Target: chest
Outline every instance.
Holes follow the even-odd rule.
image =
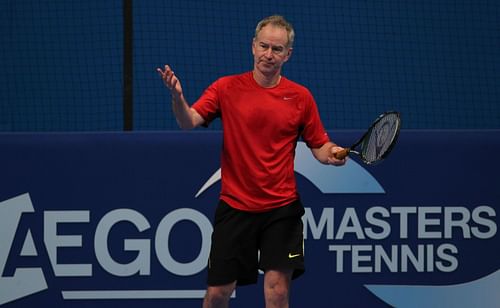
[[[225,99],[221,108],[222,114],[222,121],[232,123],[233,126],[251,130],[255,132],[262,132],[272,134],[281,134],[290,135],[297,134],[300,128],[303,116],[304,108],[304,104],[300,97],[296,92],[288,91],[242,91]]]

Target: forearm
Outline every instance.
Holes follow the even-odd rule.
[[[172,95],[172,109],[179,127],[183,129],[191,129],[195,127],[193,119],[193,112],[189,106],[189,105],[182,94],[180,96]]]

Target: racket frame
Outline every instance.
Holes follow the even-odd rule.
[[[388,111],[379,115],[374,121],[369,128],[356,143],[354,143],[351,147],[345,148],[346,156],[351,153],[358,155],[364,163],[371,165],[377,164],[383,160],[389,155],[393,148],[399,136],[401,125],[401,120],[400,113],[396,111]],[[396,123],[397,127],[396,128],[396,132],[393,137],[389,146],[382,156],[379,159],[372,161],[367,160],[364,156],[362,152],[355,149],[366,140],[365,139],[369,136],[376,125],[385,117],[391,114],[397,115],[398,120]]]

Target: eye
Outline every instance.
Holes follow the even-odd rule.
[[[259,45],[261,49],[266,50],[269,48],[269,45],[264,43],[260,43]]]
[[[280,46],[276,46],[272,48],[273,53],[277,54],[281,54],[284,50],[284,48]]]

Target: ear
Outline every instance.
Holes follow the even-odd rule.
[[[252,54],[255,55],[255,50],[256,38],[254,37],[252,41]]]
[[[293,48],[289,48],[286,56],[285,57],[284,62],[287,62],[291,56],[293,51]]]

